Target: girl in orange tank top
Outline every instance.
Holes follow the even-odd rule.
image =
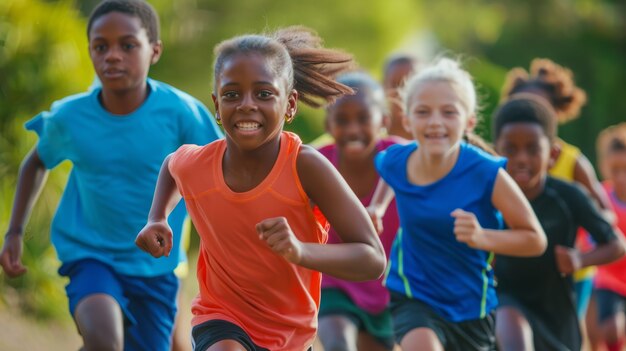
[[[168,254],[171,247],[171,232],[165,220],[167,213],[182,195],[201,240],[198,268],[199,293],[192,305],[194,350],[307,350],[315,340],[320,293],[320,272],[349,280],[370,280],[378,278],[385,268],[385,256],[380,241],[364,208],[332,165],[315,150],[302,144],[296,135],[282,130],[295,116],[298,99],[312,106],[320,106],[320,100],[329,102],[346,93],[352,93],[351,89],[333,80],[332,75],[350,68],[352,59],[349,55],[320,47],[321,38],[304,27],[290,27],[269,35],[247,35],[227,40],[216,47],[214,104],[216,108],[216,118],[223,126],[226,138],[203,147],[187,145],[168,157],[162,167],[148,222],[137,238],[137,245],[157,258]],[[326,232],[313,210],[314,205],[320,209],[342,239],[342,243],[325,245]]]

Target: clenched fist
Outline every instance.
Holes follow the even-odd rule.
[[[263,220],[256,225],[256,229],[260,239],[265,241],[272,251],[280,255],[290,262],[298,265],[302,259],[302,242],[299,241],[291,229],[285,217],[277,217]]]
[[[163,256],[169,256],[172,246],[172,240],[173,236],[172,231],[166,221],[160,221],[158,222],[149,222],[141,231],[136,238],[135,243],[141,249],[149,253],[156,258]]]
[[[473,213],[465,211],[461,209],[456,209],[450,215],[455,218],[454,225],[454,231],[457,241],[465,243],[472,248],[481,249],[484,247],[484,232],[477,219]]]
[[[27,269],[22,265],[21,259],[23,250],[22,237],[18,234],[7,234],[5,237],[4,247],[0,253],[0,265],[9,277],[16,277],[26,273]]]
[[[577,270],[581,268],[582,264],[580,255],[579,251],[573,248],[557,245],[555,248],[555,256],[558,270],[563,276],[573,274]]]

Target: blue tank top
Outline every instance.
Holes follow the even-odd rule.
[[[381,176],[393,189],[395,193],[401,228],[393,244],[386,279],[386,286],[390,290],[424,302],[445,319],[454,322],[484,318],[497,304],[491,264],[493,253],[474,249],[456,240],[453,230],[454,222],[451,212],[458,208],[474,213],[483,228],[503,229],[502,216],[492,203],[492,192],[499,169],[505,167],[506,159],[492,156],[473,146],[462,142],[457,162],[449,173],[437,181],[424,186],[412,184],[407,177],[407,163],[409,155],[418,149],[416,142],[406,145],[394,145],[377,155],[376,166]]]

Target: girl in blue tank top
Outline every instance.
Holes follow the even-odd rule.
[[[379,220],[395,192],[401,227],[393,246],[385,284],[392,294],[392,310],[395,338],[404,350],[495,350],[495,339],[493,310],[497,304],[491,266],[494,253],[516,256],[536,256],[542,254],[546,246],[545,235],[525,197],[503,168],[506,161],[487,152],[483,142],[471,133],[476,123],[476,93],[471,77],[455,61],[444,58],[409,79],[404,89],[403,106],[406,110],[405,127],[415,136],[412,144],[391,146],[376,157],[376,167],[382,177],[369,210],[373,220],[380,230]]]

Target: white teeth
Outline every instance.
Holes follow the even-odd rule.
[[[530,171],[526,170],[515,170],[510,173],[515,177],[530,177],[531,175]]]
[[[345,142],[344,147],[346,150],[357,151],[361,151],[365,148],[365,144],[363,142],[359,141],[348,141],[350,142]]]
[[[246,131],[255,130],[259,128],[260,128],[260,124],[255,122],[240,122],[236,124],[237,128]]]

